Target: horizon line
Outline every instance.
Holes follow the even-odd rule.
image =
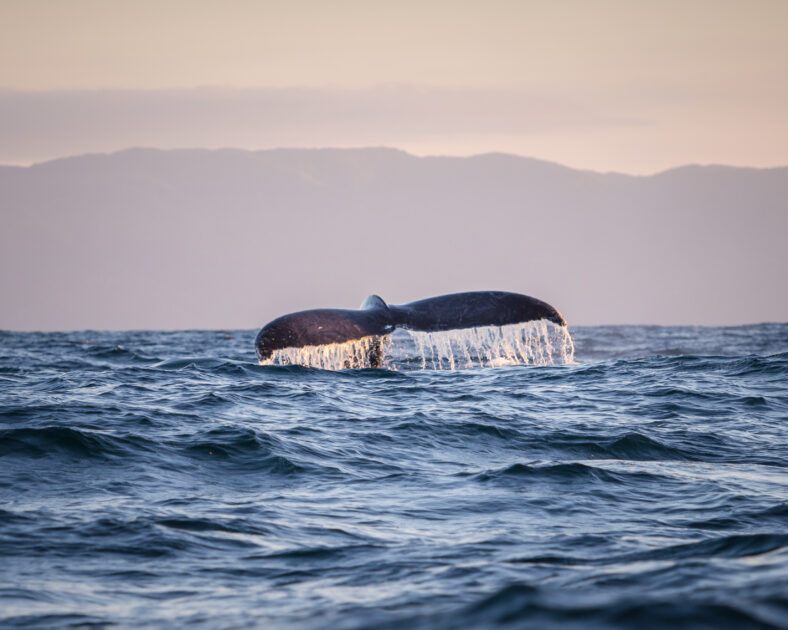
[[[95,333],[151,332],[248,332],[253,333],[259,330],[260,325],[253,328],[205,328],[197,327],[175,328],[91,328],[69,329],[22,329],[0,328],[0,334],[62,334]],[[760,321],[754,322],[731,324],[669,324],[647,323],[573,324],[568,324],[567,328],[627,327],[652,328],[736,328],[757,326],[788,325],[788,321]]]

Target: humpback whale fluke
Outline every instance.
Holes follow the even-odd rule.
[[[502,326],[535,320],[546,319],[560,326],[566,326],[566,321],[554,307],[538,299],[516,293],[497,291],[480,291],[451,294],[421,300],[401,305],[389,305],[377,295],[368,296],[359,310],[333,309],[317,309],[302,311],[282,316],[265,325],[256,336],[256,353],[261,362],[270,358],[276,350],[331,344],[371,338],[369,364],[379,366],[381,357],[380,338],[398,328],[427,332],[433,332],[487,326]]]

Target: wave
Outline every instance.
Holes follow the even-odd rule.
[[[87,430],[58,426],[46,426],[38,428],[19,428],[0,431],[0,457],[29,457],[38,458],[54,455],[65,455],[82,459],[100,459],[129,453],[129,440]],[[151,447],[154,443],[138,437],[133,440],[135,450],[144,447],[146,442]]]
[[[656,628],[676,627],[703,630],[736,630],[743,629],[772,630],[783,627],[774,603],[766,599],[763,606],[751,606],[750,602],[718,601],[700,596],[669,599],[645,595],[600,598],[581,591],[538,587],[527,583],[515,582],[500,587],[491,594],[482,597],[472,604],[456,607],[451,611],[399,617],[392,620],[379,619],[373,624],[353,624],[348,627],[356,629],[377,627],[383,630],[407,629],[422,630],[440,630],[456,628],[477,628],[481,630],[504,628],[538,629],[551,627],[577,629]]]
[[[689,451],[667,445],[655,439],[638,432],[628,432],[622,435],[616,435],[603,437],[584,434],[574,434],[561,432],[549,434],[545,440],[553,450],[562,451],[581,458],[591,458],[614,459],[636,461],[662,461],[691,460],[695,459]]]
[[[748,527],[756,528],[775,527],[783,527],[788,524],[788,503],[781,503],[762,510],[746,511],[724,516],[716,516],[711,518],[689,521],[688,525],[699,529],[720,530]]]
[[[788,548],[788,534],[776,533],[754,533],[752,534],[736,534],[689,543],[665,546],[643,552],[621,553],[612,555],[584,557],[561,555],[539,555],[511,559],[509,562],[517,564],[595,565],[613,566],[637,562],[662,561],[677,561],[691,559],[740,558],[760,555]]]
[[[506,483],[526,481],[566,483],[586,482],[595,482],[604,484],[641,483],[646,480],[657,479],[657,475],[642,471],[623,472],[615,471],[575,462],[574,463],[540,464],[527,464],[517,463],[498,469],[492,469],[472,476],[474,480],[485,483],[492,482]]]
[[[7,628],[19,629],[44,630],[68,628],[84,628],[90,630],[102,630],[115,624],[111,618],[93,615],[86,615],[75,613],[55,613],[49,614],[20,615],[5,617],[3,621]]]

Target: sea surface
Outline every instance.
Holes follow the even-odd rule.
[[[417,361],[392,369],[323,370],[298,366],[259,366],[252,347],[256,331],[0,333],[0,628],[208,628],[385,629],[526,628],[788,628],[788,323],[735,327],[573,327],[574,360],[551,365],[454,368]]]

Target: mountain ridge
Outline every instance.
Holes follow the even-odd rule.
[[[259,154],[312,153],[324,152],[329,153],[357,153],[384,152],[392,155],[396,154],[417,160],[470,160],[504,158],[523,163],[548,165],[572,171],[600,175],[611,175],[635,178],[649,178],[677,171],[692,169],[728,169],[740,171],[788,171],[788,165],[765,167],[744,166],[716,163],[704,164],[693,163],[683,164],[647,174],[634,174],[617,171],[600,171],[572,167],[553,161],[529,156],[497,151],[492,151],[464,156],[446,155],[417,155],[395,147],[383,146],[337,147],[280,147],[268,149],[245,149],[233,147],[207,148],[195,147],[169,148],[165,149],[145,146],[134,146],[109,152],[90,152],[58,157],[24,165],[10,164],[0,164],[0,169],[17,169],[33,168],[61,162],[86,158],[113,157],[125,154],[150,154],[159,153],[181,155],[188,153],[203,154],[233,154],[254,156]]]
[[[732,324],[788,320],[788,297],[782,289],[788,257],[783,241],[788,229],[788,168],[763,169],[690,165],[649,176],[598,173],[508,154],[485,154],[468,158],[417,157],[395,149],[196,150],[131,149],[110,154],[91,154],[0,170],[0,294],[4,295],[0,329],[253,328],[283,313],[318,306],[355,307],[372,292],[395,304],[450,292],[496,288],[533,295],[558,307],[571,324]]]

